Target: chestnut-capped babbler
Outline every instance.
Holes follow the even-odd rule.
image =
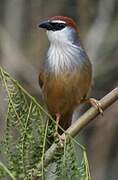
[[[57,124],[61,125],[63,129],[67,129],[71,125],[72,117],[73,112],[77,106],[84,102],[90,102],[94,106],[98,108],[102,112],[98,101],[92,98],[88,99],[86,97],[91,85],[92,75],[92,69],[90,61],[81,43],[80,38],[78,33],[78,29],[76,24],[71,18],[62,16],[55,16],[39,24],[39,27],[46,29],[46,31],[50,44],[47,54],[42,66],[39,76],[39,83],[42,90],[43,96],[49,112],[53,117],[55,116]],[[62,133],[57,126],[57,128],[59,133]]]

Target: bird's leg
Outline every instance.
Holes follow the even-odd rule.
[[[82,99],[81,103],[89,103],[94,107],[99,110],[99,111],[103,116],[103,111],[101,105],[101,103],[97,100],[93,98],[85,99],[87,98],[83,99]]]
[[[64,140],[58,132],[58,128],[61,115],[58,113],[56,115],[56,127],[55,138],[56,136],[59,140],[59,142],[61,146],[62,148],[64,144]]]
[[[58,127],[61,115],[58,113],[56,115],[56,133],[58,133]]]

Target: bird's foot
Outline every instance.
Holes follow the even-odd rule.
[[[88,99],[89,103],[94,107],[98,109],[101,115],[102,114],[103,116],[103,112],[101,104],[99,101],[93,98],[89,98],[91,99]]]
[[[55,132],[54,136],[55,138],[55,142],[59,143],[59,144],[62,148],[64,145],[65,139],[63,135],[62,137],[59,133],[58,135],[58,132]]]
[[[88,98],[90,99],[84,99],[83,98],[82,103],[90,103],[94,108],[98,109],[101,115],[103,115],[103,110],[100,102],[97,100],[93,98]]]

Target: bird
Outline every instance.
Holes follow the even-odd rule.
[[[46,57],[41,66],[39,76],[39,84],[41,88],[43,96],[44,101],[50,114],[55,118],[56,122],[56,130],[60,136],[63,132],[59,127],[61,126],[65,131],[71,125],[72,121],[72,116],[74,111],[80,104],[88,102],[89,103],[96,108],[102,113],[102,109],[101,109],[99,101],[93,98],[88,98],[87,96],[92,84],[92,65],[80,39],[78,27],[73,19],[69,17],[63,16],[55,16],[45,20],[38,24],[39,28],[45,28],[48,39],[50,43],[49,48],[47,52]]]

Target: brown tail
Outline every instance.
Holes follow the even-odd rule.
[[[59,124],[65,131],[68,127],[69,129],[70,124],[71,126],[72,118],[72,113],[68,113],[62,116],[61,117]],[[64,132],[59,128],[58,129],[58,133],[61,134]]]

